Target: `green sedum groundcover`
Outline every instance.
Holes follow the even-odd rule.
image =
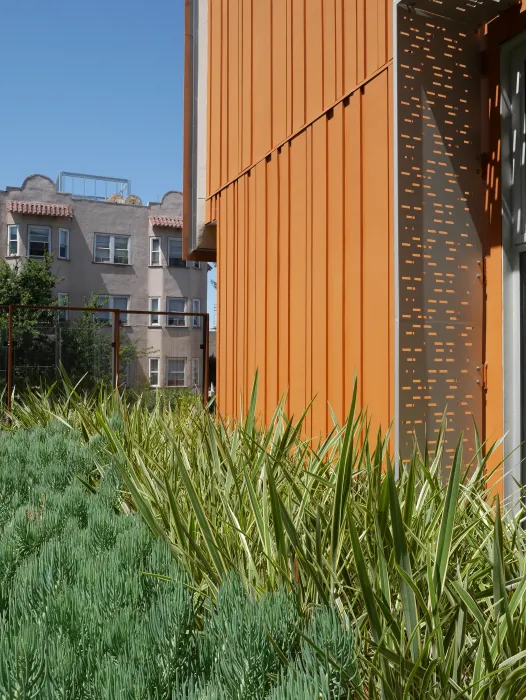
[[[57,423],[44,428],[0,434],[0,699],[141,700],[145,699],[220,700],[290,700],[352,697],[358,680],[352,629],[331,609],[321,608],[308,620],[301,619],[293,599],[285,592],[270,593],[257,600],[247,594],[236,577],[223,584],[214,603],[201,596],[171,554],[165,542],[154,540],[139,516],[120,513],[118,485],[110,473],[92,493],[85,485],[93,471],[98,447],[96,439],[86,448],[74,433]]]

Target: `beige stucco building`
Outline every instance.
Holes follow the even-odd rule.
[[[132,384],[149,383],[154,386],[176,386],[201,387],[203,375],[203,323],[200,317],[163,316],[161,312],[206,312],[207,264],[182,261],[182,193],[173,191],[166,193],[161,202],[143,205],[98,201],[58,191],[52,179],[41,175],[30,175],[20,187],[9,187],[0,193],[0,220],[4,258],[13,264],[28,257],[41,258],[46,250],[54,255],[54,269],[62,279],[57,288],[61,305],[84,306],[91,295],[96,294],[103,298],[109,308],[120,308],[123,330],[141,351],[148,349],[128,370],[127,381]],[[149,310],[149,315],[132,314],[130,310]]]

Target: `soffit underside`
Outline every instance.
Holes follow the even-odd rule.
[[[412,0],[402,3],[409,11],[416,10],[444,17],[474,28],[488,22],[495,17],[510,8],[519,4],[518,0]]]

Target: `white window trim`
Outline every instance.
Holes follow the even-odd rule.
[[[161,242],[161,238],[156,236],[152,236],[154,237],[150,237],[150,266],[153,267],[161,267],[162,265],[161,254],[161,249],[162,247]],[[159,248],[158,252],[159,256],[159,262],[157,263],[153,263],[152,259],[153,253],[153,241],[159,241]]]
[[[149,320],[149,325],[153,327],[161,327],[161,318],[160,314],[161,308],[161,297],[149,297],[149,309],[150,313]],[[152,310],[152,302],[156,299],[159,303],[157,312]],[[152,318],[153,313],[158,315],[158,321],[155,323]]]
[[[148,377],[150,386],[156,388],[161,386],[160,379],[160,358],[149,358],[149,373]],[[151,379],[152,371],[152,362],[157,362],[157,371],[156,369],[157,377],[157,384],[152,383]]]
[[[171,316],[176,316],[186,312],[187,308],[187,297],[166,297],[166,311],[171,313],[166,313],[166,326],[172,328],[184,328],[188,327],[187,320],[188,316],[181,316],[182,323],[177,323],[171,324],[170,321]],[[178,301],[183,301],[183,311],[170,311],[169,306],[170,306],[169,302],[173,300]],[[181,358],[171,358],[174,359],[183,359]]]
[[[57,295],[58,305],[61,309],[65,308],[67,310],[59,312],[59,321],[60,319],[60,315],[63,314],[63,322],[67,322],[69,319],[69,313],[66,308],[69,306],[69,293],[59,292]],[[61,302],[65,301],[65,303]]]
[[[7,241],[7,257],[20,257],[20,239],[19,224],[8,224]],[[16,253],[11,253],[11,229],[16,229]]]
[[[188,388],[187,381],[187,358],[183,357],[166,357],[166,380],[165,382],[167,387],[174,388]],[[183,378],[183,384],[179,386],[175,385],[169,385],[170,375],[169,368],[169,364],[171,360],[180,361],[184,361]]]
[[[57,258],[63,260],[70,260],[70,230],[65,228],[58,228],[58,251]],[[66,257],[60,256],[60,250],[61,246],[60,237],[62,232],[66,232]]]
[[[116,265],[124,266],[132,264],[131,257],[131,236],[127,234],[111,234],[100,232],[95,232],[93,242],[93,264]],[[109,236],[110,260],[108,261],[96,261],[97,236]],[[120,263],[114,262],[115,258],[115,237],[126,238],[128,242],[127,253],[128,251],[128,263]]]
[[[194,298],[192,301],[192,313],[200,313],[201,311],[200,303],[200,299]],[[201,316],[192,316],[192,328],[197,329],[201,327]]]
[[[52,252],[51,241],[51,227],[35,225],[29,224],[27,230],[27,256],[36,259],[41,259],[45,256],[40,256],[30,255],[30,239],[31,231],[40,232],[42,233],[47,232],[48,240],[48,254]]]

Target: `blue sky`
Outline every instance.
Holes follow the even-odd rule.
[[[0,50],[0,64],[3,68],[5,101],[0,112],[0,188],[21,185],[27,175],[40,172],[54,179],[60,170],[89,173],[131,179],[133,191],[145,202],[158,201],[167,190],[182,188],[184,28],[184,0],[129,0],[125,3],[91,0],[87,3],[76,0],[21,0],[2,4],[0,22],[4,29]],[[209,312],[213,311],[215,293],[209,284]]]

